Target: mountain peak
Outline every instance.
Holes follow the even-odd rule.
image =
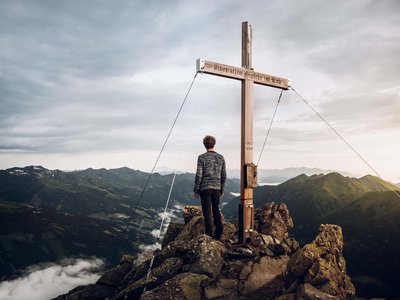
[[[297,176],[283,183],[283,184],[294,183],[294,184],[298,183],[307,182],[305,181],[309,180],[309,176],[307,176],[307,175],[303,173],[303,174]]]
[[[159,299],[259,299],[261,294],[264,299],[331,299],[338,295],[342,299],[354,297],[355,291],[350,277],[346,275],[346,265],[343,256],[343,237],[341,228],[336,225],[321,225],[319,233],[312,243],[300,249],[296,239],[287,237],[287,231],[290,227],[289,212],[284,204],[277,205],[270,203],[256,213],[256,221],[263,224],[246,245],[232,245],[235,231],[234,225],[224,221],[225,229],[222,241],[215,240],[203,233],[203,218],[200,207],[183,210],[186,215],[184,224],[171,223],[167,231],[168,243],[164,243],[161,250],[143,253],[146,258],[124,256],[119,266],[106,272],[95,284],[76,288],[65,295],[59,296],[56,300],[75,299],[83,299],[88,296],[95,295],[99,298],[134,299],[152,300]]]
[[[29,176],[40,175],[44,173],[48,173],[51,172],[47,169],[41,166],[37,166],[31,165],[32,166],[19,167],[15,167],[4,170],[10,175],[21,176]]]
[[[378,177],[371,175],[365,175],[357,180],[372,191],[389,191],[398,190],[400,189],[396,186]]]
[[[337,172],[332,172],[325,175],[327,178],[345,178],[344,176]]]

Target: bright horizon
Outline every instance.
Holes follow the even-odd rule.
[[[116,168],[124,166],[150,172],[195,72],[196,59],[201,58],[240,67],[241,53],[241,21],[248,21],[253,27],[253,66],[256,71],[289,78],[293,86],[387,181],[400,182],[400,62],[397,57],[400,52],[400,18],[398,14],[400,3],[395,1],[337,1],[330,3],[309,0],[302,2],[286,0],[275,3],[257,1],[247,4],[240,1],[184,1],[121,2],[117,4],[97,1],[52,3],[47,1],[1,1],[0,6],[0,169],[38,165],[50,169],[73,170],[91,168]],[[198,75],[158,166],[190,172],[195,172],[197,156],[203,152],[202,139],[207,133],[217,137],[216,150],[224,155],[229,169],[240,169],[240,82],[204,74]],[[376,175],[290,90],[283,95],[259,169],[283,169],[293,167],[305,167],[336,170],[362,175]],[[254,85],[254,161],[257,161],[280,90]]]

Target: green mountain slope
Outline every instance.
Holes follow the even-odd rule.
[[[346,177],[343,176],[338,173],[331,173],[326,175],[318,175],[308,176],[303,174],[276,186],[263,186],[259,187],[254,190],[254,203],[255,207],[260,207],[266,203],[271,202],[281,203],[282,202],[286,203],[296,224],[296,228],[300,228],[307,224],[314,218],[334,211],[367,193],[373,191],[386,191],[396,189],[394,185],[373,176],[366,176],[359,179]],[[239,196],[224,207],[223,212],[227,217],[235,217],[237,214],[237,209],[239,201]]]
[[[137,254],[139,244],[153,244],[156,238],[150,234],[160,226],[160,214],[164,208],[174,175],[153,174],[145,193],[133,216],[133,210],[148,177],[148,173],[126,168],[108,170],[104,169],[96,170],[92,169],[70,172],[65,172],[58,170],[50,170],[37,166],[0,170],[0,231],[1,235],[0,254],[0,277],[33,263],[56,260],[66,256],[95,255],[114,262],[119,259],[122,252]],[[176,176],[174,188],[171,196],[170,209],[177,205],[199,204],[199,200],[192,196],[194,179],[194,174],[181,174]],[[229,193],[239,191],[239,181],[227,180],[224,202],[236,198]]]
[[[129,213],[136,203],[148,177],[147,173],[127,168],[123,168],[107,170],[103,169],[96,170],[92,169],[70,172],[64,172],[57,170],[48,170],[41,167],[31,166],[23,168],[14,168],[0,171],[0,200],[36,205],[37,206],[51,208],[61,212],[88,215],[103,212]],[[155,173],[152,177],[139,207],[156,210],[164,207],[174,175],[162,175]],[[192,196],[193,192],[194,175],[187,173],[176,176],[174,188],[171,197],[173,203],[180,204],[195,204],[199,201]],[[238,181],[228,180],[226,187],[225,202],[235,198],[229,192],[238,192],[239,186]]]
[[[342,226],[345,239],[345,245],[344,252],[345,256],[348,261],[348,272],[353,275],[353,280],[359,287],[361,291],[360,296],[378,297],[384,295],[389,298],[400,295],[397,288],[398,274],[400,267],[400,198],[394,193],[390,191],[383,192],[370,192],[357,199],[351,203],[332,213],[318,218],[314,223],[334,223]]]
[[[122,231],[118,223],[90,218],[84,216],[60,214],[48,209],[41,209],[29,205],[0,201],[0,279],[13,274],[29,265],[43,262],[56,261],[66,257],[86,257],[94,255],[105,259],[111,264],[117,263],[122,253],[138,252],[137,229],[132,227],[127,231]],[[151,242],[154,238],[148,233],[141,235],[141,242]]]
[[[300,241],[306,241],[313,237],[321,222],[342,225],[345,243],[344,253],[348,266],[348,270],[358,290],[358,296],[371,297],[385,296],[391,298],[400,296],[397,286],[398,271],[400,267],[400,200],[393,191],[397,187],[374,176],[366,176],[359,179],[346,177],[336,173],[325,175],[315,175],[311,176],[301,175],[277,186],[264,186],[256,188],[254,192],[254,199],[255,207],[260,207],[269,202],[286,203],[294,222],[293,235]],[[228,204],[223,210],[224,214],[231,217],[236,217],[238,198]]]

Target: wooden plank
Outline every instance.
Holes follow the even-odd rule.
[[[290,85],[290,80],[288,79],[283,78],[263,73],[252,71],[254,70],[248,70],[244,73],[244,77],[248,80],[252,80],[254,83],[267,86],[283,89],[288,90]]]
[[[257,72],[253,70],[244,68],[240,68],[207,60],[198,59],[197,64],[197,72],[200,72],[213,75],[230,78],[238,80],[250,80],[257,84],[278,88],[288,90],[290,85],[290,80],[288,79],[264,73]]]
[[[231,66],[206,60],[202,60],[202,64],[200,64],[200,69],[198,68],[198,72],[220,76],[239,80],[244,80],[244,77],[245,69]],[[198,61],[200,60],[202,59],[198,59]]]
[[[242,22],[242,68],[247,69],[252,69],[252,50],[251,52],[252,46],[252,32],[251,27],[248,22]]]
[[[247,238],[251,236],[252,233],[248,230],[253,228],[253,217],[252,213],[253,199],[253,188],[246,187],[246,180],[245,173],[246,164],[253,162],[253,86],[253,82],[250,80],[242,80],[242,93],[241,116],[241,191],[241,196],[239,209],[242,210],[243,219],[239,220],[240,228],[241,232],[239,232],[239,243],[245,243]]]
[[[254,82],[246,77],[247,72],[251,72],[252,64],[251,58],[252,54],[251,42],[251,29],[248,22],[242,22],[242,64],[244,80],[242,80],[241,107],[241,191],[241,196],[239,208],[241,212],[242,217],[239,221],[240,226],[239,237],[239,243],[246,243],[246,239],[252,236],[253,225],[254,221],[253,208],[253,188],[247,186],[246,179],[246,173],[247,164],[253,163],[253,90]]]

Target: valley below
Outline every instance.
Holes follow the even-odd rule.
[[[149,174],[128,168],[88,170],[69,172],[47,169],[37,166],[0,170],[0,279],[5,280],[19,276],[26,267],[45,262],[56,262],[66,258],[80,258],[97,257],[102,259],[109,265],[117,264],[123,254],[134,255],[155,244],[165,204],[169,193],[173,175],[153,174],[146,192],[140,197],[141,193]],[[356,179],[333,172],[328,174],[300,175],[274,186],[268,185],[257,187],[254,192],[254,203],[256,208],[271,202],[286,204],[295,224],[292,234],[301,244],[308,243],[318,230],[320,224],[337,224],[343,228],[344,240],[344,253],[348,272],[354,283],[359,297],[399,297],[396,284],[400,265],[400,200],[393,190],[399,190],[398,186],[369,175]],[[181,208],[185,205],[200,205],[199,200],[192,196],[194,174],[184,173],[176,176],[166,219],[166,227],[171,220],[181,219]],[[227,179],[222,212],[226,218],[234,221],[237,217],[239,179]]]

